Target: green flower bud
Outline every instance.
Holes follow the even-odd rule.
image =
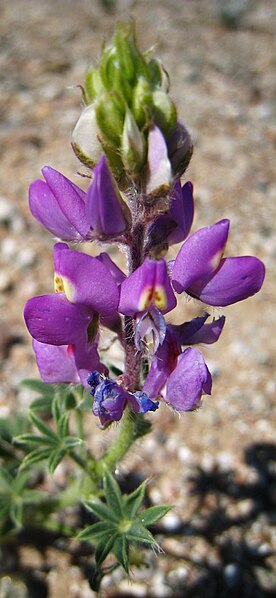
[[[111,145],[103,139],[101,142],[102,148],[107,158],[110,169],[119,186],[120,190],[124,190],[128,187],[129,183],[122,160],[120,153],[117,146]]]
[[[72,147],[76,155],[82,163],[91,168],[93,168],[99,159],[102,152],[101,145],[99,139],[99,128],[97,124],[94,104],[89,104],[82,112],[72,134]]]
[[[99,71],[95,67],[91,67],[87,72],[86,74],[85,81],[85,90],[90,102],[93,102],[97,95],[103,90],[103,86],[100,75]]]
[[[148,67],[150,76],[150,80],[151,84],[155,87],[161,87],[162,83],[162,69],[159,61],[155,59],[152,58],[148,63]]]
[[[112,94],[102,93],[96,102],[95,107],[97,123],[102,134],[107,142],[112,145],[119,146],[124,124],[124,110],[122,109],[122,105],[119,98],[116,94]]]
[[[153,107],[152,111],[153,119],[154,123],[161,129],[166,138],[171,136],[176,126],[177,118],[177,114],[176,109],[174,104],[168,95],[164,91],[160,90],[153,91]]]
[[[135,120],[131,112],[127,110],[124,123],[121,145],[121,156],[126,170],[130,176],[135,176],[141,169],[145,160],[145,140],[137,125]]]
[[[115,72],[120,70],[120,66],[118,60],[116,52],[116,48],[112,47],[109,47],[103,50],[99,66],[99,71],[102,82],[105,88],[110,91],[114,88],[113,87]]]
[[[136,44],[134,24],[130,23],[119,22],[116,27],[116,30],[113,42],[116,48],[116,53],[120,67],[124,77],[130,84],[134,83],[138,76],[142,75],[148,78],[148,69],[146,61],[141,53],[138,49]]]
[[[151,110],[153,103],[152,93],[150,84],[144,78],[140,77],[135,88],[133,92],[132,103],[132,111],[136,121],[139,127],[142,128],[150,118]]]

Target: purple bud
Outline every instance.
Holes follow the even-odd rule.
[[[181,187],[180,181],[177,181],[174,186],[171,196],[170,202],[170,208],[167,213],[159,215],[153,222],[149,228],[146,250],[149,251],[151,248],[161,246],[165,244],[171,245],[183,241],[188,235],[190,231],[193,219],[194,211],[193,186],[191,182],[186,182],[182,188]]]
[[[193,146],[192,142],[191,137],[183,121],[179,120],[177,124],[173,133],[168,142],[168,152],[171,165],[174,176],[179,177],[184,173],[188,166],[192,156],[193,150]]]
[[[94,232],[94,234],[100,238],[113,237],[122,234],[127,228],[130,217],[129,209],[121,196],[116,183],[109,169],[105,155],[103,155],[94,169],[94,178],[87,191],[87,217],[90,225]]]
[[[34,181],[30,186],[29,193],[29,204],[32,215],[48,230],[53,234],[63,240],[70,241],[81,241],[89,238],[89,231],[90,227],[86,215],[86,193],[79,188],[60,173],[49,167],[43,167],[42,172],[46,182],[39,180]]]

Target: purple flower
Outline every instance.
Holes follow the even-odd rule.
[[[92,387],[91,394],[94,397],[93,410],[94,415],[98,416],[102,426],[106,426],[115,421],[119,421],[127,404],[128,404],[133,412],[138,413],[145,413],[149,411],[155,411],[160,403],[151,401],[145,392],[130,393],[123,389],[117,382],[100,375],[98,371],[94,371],[88,378],[88,384]]]
[[[162,246],[164,243],[171,245],[183,241],[188,235],[190,231],[193,219],[194,213],[193,186],[191,182],[186,182],[182,188],[179,179],[174,186],[171,197],[171,205],[169,210],[167,213],[159,215],[153,222],[149,228],[147,245],[146,249],[148,250],[154,247]]]
[[[185,241],[176,258],[172,272],[172,282],[177,294],[185,291],[190,295],[209,305],[220,306],[226,306],[250,297],[259,291],[264,280],[265,270],[263,263],[257,258],[249,256],[224,258],[222,257],[227,240],[229,228],[229,220],[224,219],[211,226],[200,229]]]
[[[94,324],[94,319],[99,314],[106,317],[113,315],[117,308],[119,296],[118,286],[108,268],[96,258],[69,249],[66,244],[58,243],[54,249],[55,281],[56,294],[34,297],[27,302],[24,314],[28,329],[33,338],[40,342],[58,346],[62,345],[77,344],[82,339],[94,340],[97,330]]]
[[[33,348],[35,352],[37,364],[41,378],[44,382],[49,384],[62,383],[66,383],[70,382],[76,384],[81,384],[85,387],[88,387],[87,378],[92,369],[96,368],[102,372],[107,372],[106,368],[100,362],[97,350],[97,342],[89,343],[84,339],[78,341],[78,345],[64,345],[58,346],[46,344],[33,340]]]
[[[100,238],[113,237],[122,234],[126,229],[130,220],[130,212],[125,202],[123,201],[116,183],[109,169],[105,155],[103,155],[94,169],[94,178],[87,191],[87,218],[94,233],[94,235]]]
[[[38,221],[42,225],[53,234],[59,238],[66,241],[81,241],[89,238],[90,230],[90,226],[86,214],[86,208],[85,193],[73,183],[60,173],[50,167],[46,166],[42,170],[46,182],[40,180],[36,180],[30,185],[29,194],[29,204],[31,212]]]
[[[209,344],[217,341],[222,330],[225,320],[223,316],[209,324],[205,324],[208,314],[204,316],[197,318],[180,326],[168,325],[165,339],[162,345],[158,348],[151,365],[150,370],[144,385],[143,389],[150,398],[163,397],[167,403],[179,411],[187,411],[197,407],[203,393],[210,394],[212,385],[211,376],[203,357],[199,350],[190,347],[183,352],[181,347],[186,344],[193,344],[197,342],[203,342]]]
[[[162,258],[159,260],[151,260],[147,257],[143,264],[124,280],[121,286],[121,291],[118,311],[126,315],[133,316],[140,312],[146,311],[152,307],[155,307],[163,313],[171,311],[176,305],[176,299],[174,295],[168,275],[166,261]]]

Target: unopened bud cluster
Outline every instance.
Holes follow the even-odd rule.
[[[90,68],[86,75],[83,99],[86,105],[74,130],[72,142],[73,148],[78,157],[85,165],[93,167],[97,162],[102,151],[106,154],[111,169],[116,178],[122,185],[126,185],[126,179],[130,178],[146,188],[147,182],[147,161],[150,130],[157,128],[164,139],[166,164],[166,171],[170,170],[171,178],[182,175],[187,166],[192,154],[192,145],[190,136],[184,124],[177,121],[176,107],[169,95],[169,79],[160,62],[151,56],[151,52],[142,53],[137,47],[133,23],[118,23],[115,34],[110,45],[104,48],[99,64]]]

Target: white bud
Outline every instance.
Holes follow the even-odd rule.
[[[147,195],[156,194],[161,189],[169,188],[172,182],[172,175],[171,164],[168,155],[166,142],[161,131],[157,126],[153,125],[149,131],[148,144],[148,153],[147,174],[146,191]]]
[[[125,167],[127,171],[131,174],[137,173],[143,164],[144,159],[145,147],[144,139],[132,114],[128,109],[125,116],[123,131],[121,143],[121,149],[122,159]]]
[[[74,129],[72,135],[72,146],[78,158],[86,165],[92,167],[97,163],[103,151],[99,138],[99,130],[96,119],[95,106],[91,104],[84,108]]]

